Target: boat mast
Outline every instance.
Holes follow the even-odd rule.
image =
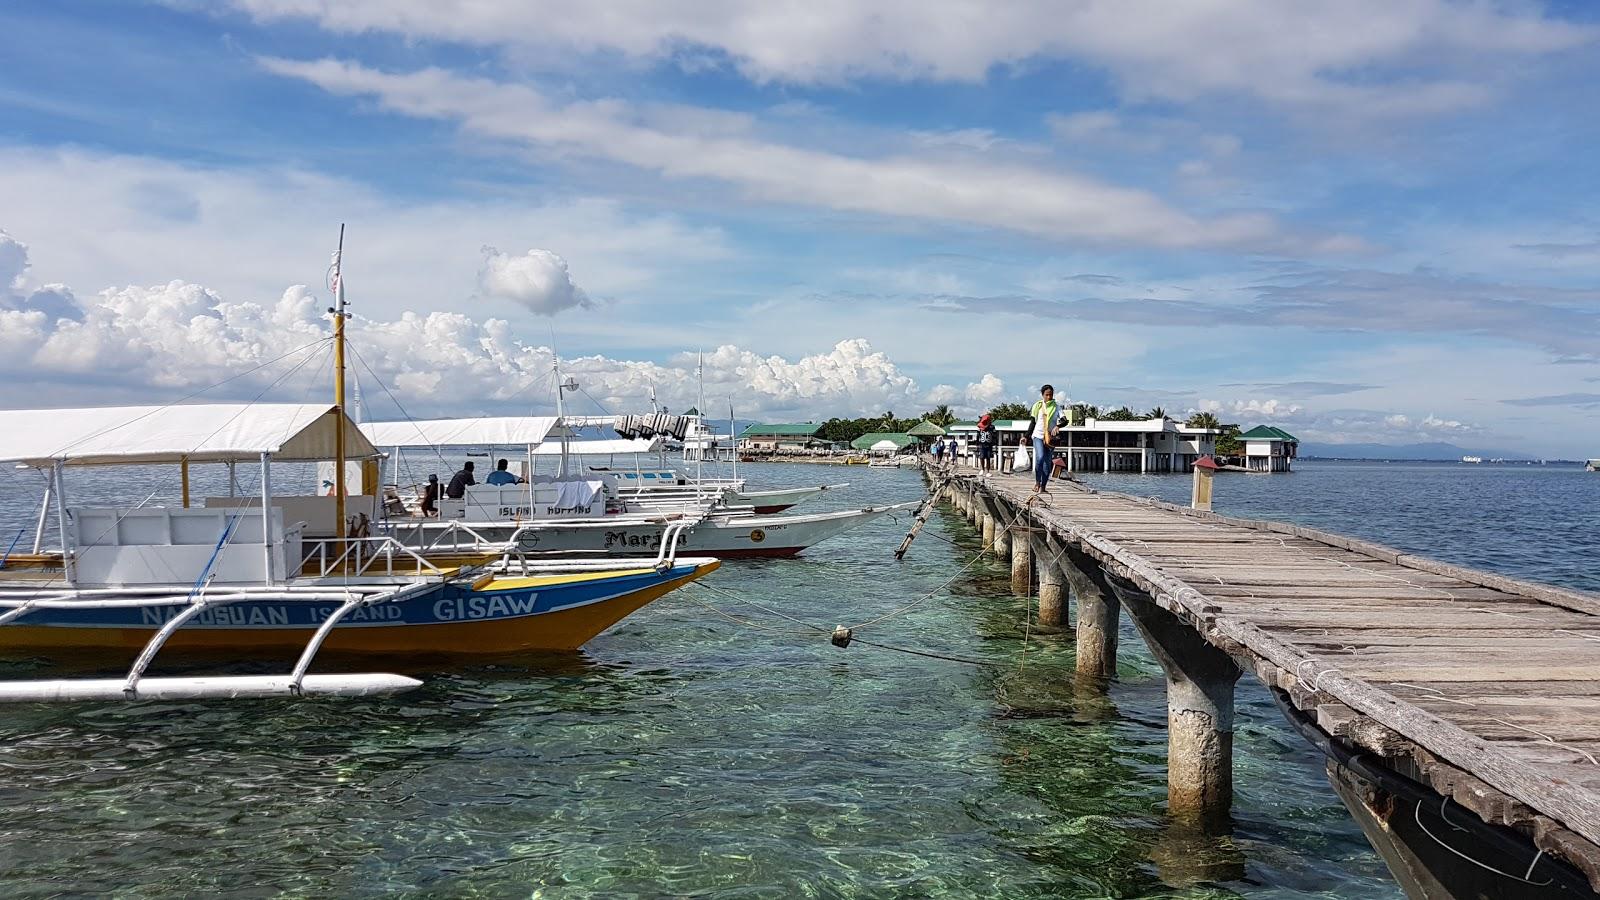
[[[334,485],[337,547],[342,553],[346,516],[345,479],[346,453],[344,421],[346,360],[345,355],[345,324],[347,316],[344,285],[341,277],[344,224],[341,223],[337,250],[333,258],[333,282],[335,305],[330,311],[334,318],[334,406],[336,421],[334,445],[335,464]]]
[[[564,478],[569,474],[569,447],[567,431],[565,422],[564,399],[565,391],[569,389],[562,380],[559,361],[559,356],[552,351],[552,366],[556,386],[557,426],[560,430],[560,444],[561,448],[560,459],[559,477]]]
[[[696,479],[697,485],[703,481],[703,465],[705,453],[705,429],[703,425],[707,418],[706,412],[703,375],[703,352],[697,354],[698,412],[698,420],[695,424],[697,450],[696,457]]]

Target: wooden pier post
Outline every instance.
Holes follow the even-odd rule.
[[[1068,547],[1061,556],[1061,571],[1077,604],[1076,637],[1076,675],[1093,680],[1106,680],[1116,676],[1118,634],[1120,623],[1120,601],[1106,581],[1098,563],[1080,550]]]
[[[1178,824],[1209,831],[1227,827],[1232,799],[1232,763],[1234,687],[1241,670],[1228,655],[1207,643],[1195,630],[1129,583],[1114,580],[1110,583],[1166,675],[1168,706],[1168,814]]]
[[[1066,586],[1061,564],[1057,557],[1063,552],[1050,541],[1046,531],[1033,534],[1032,552],[1038,576],[1038,630],[1044,633],[1056,634],[1064,631],[1067,608]]]

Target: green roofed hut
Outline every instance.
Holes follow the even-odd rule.
[[[862,435],[850,443],[853,449],[877,454],[896,455],[909,448],[919,444],[918,438],[908,433],[886,433],[876,432]]]
[[[908,430],[906,433],[918,439],[919,445],[926,447],[946,433],[944,428],[928,420],[923,420]]]
[[[783,423],[779,424],[751,424],[739,436],[739,448],[743,451],[778,453],[806,452],[830,448],[830,442],[820,439],[821,425],[813,423]]]
[[[1240,434],[1237,438],[1244,448],[1245,467],[1252,472],[1272,473],[1292,471],[1292,460],[1297,457],[1299,440],[1294,436],[1279,427],[1261,425]]]

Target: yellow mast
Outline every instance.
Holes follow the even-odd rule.
[[[335,545],[336,553],[343,553],[343,541],[346,531],[345,467],[346,457],[344,414],[345,402],[345,321],[347,317],[344,287],[341,276],[344,224],[341,224],[337,251],[334,258],[334,270],[333,274],[335,305],[331,311],[334,317],[334,404],[337,425],[334,444],[335,458],[334,490],[336,520],[335,531],[338,541]]]

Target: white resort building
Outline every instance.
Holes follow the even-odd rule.
[[[1166,418],[1128,421],[1091,420],[1084,423],[1061,427],[1055,450],[1056,456],[1065,460],[1068,472],[1188,473],[1200,457],[1213,455],[1218,430],[1185,426]],[[1032,445],[1028,438],[1029,420],[995,420],[995,425],[1000,437],[999,465],[1008,469],[1018,446]],[[975,422],[956,422],[947,431],[958,440],[958,455],[964,459],[970,458],[970,447],[977,430]]]

